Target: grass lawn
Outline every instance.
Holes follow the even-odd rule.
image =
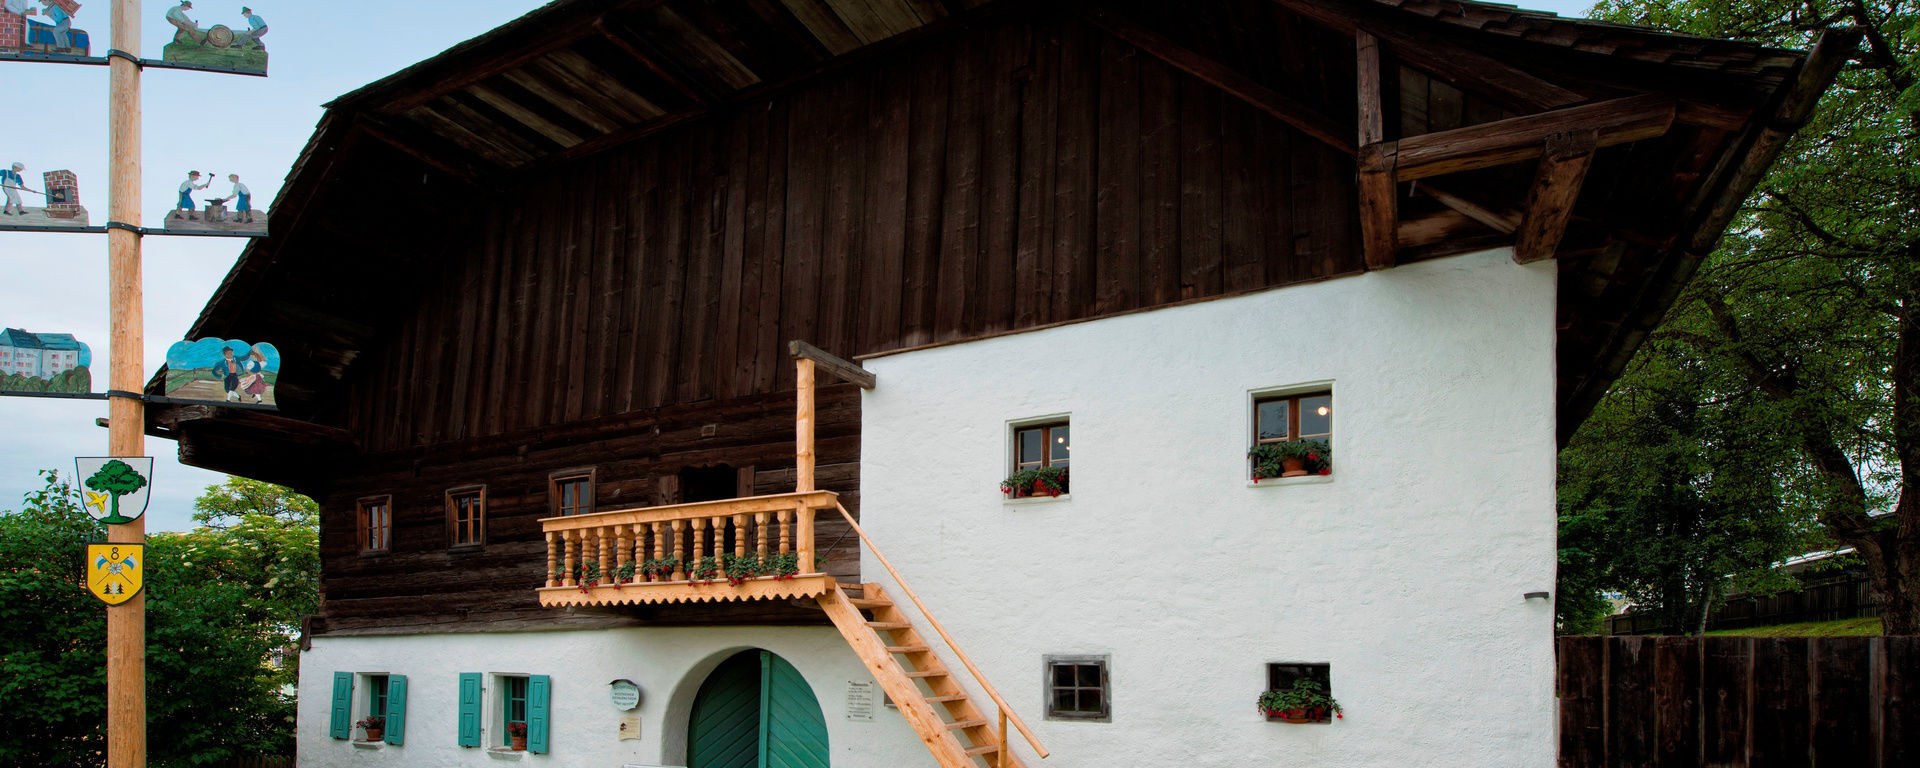
[[[1829,621],[1786,624],[1730,630],[1710,631],[1706,635],[1723,636],[1796,637],[1819,636],[1876,636],[1882,633],[1882,622],[1877,616]]]

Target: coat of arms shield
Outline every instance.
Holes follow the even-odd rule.
[[[110,606],[125,603],[140,592],[144,585],[143,573],[145,561],[144,544],[110,543],[88,543],[86,557],[87,581],[89,592]]]
[[[121,524],[130,522],[142,516],[148,504],[153,462],[152,457],[76,457],[76,476],[81,483],[80,491],[84,507],[90,515],[107,524]]]

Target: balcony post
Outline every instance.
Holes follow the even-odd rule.
[[[796,491],[805,493],[815,490],[815,362],[811,359],[803,357],[797,360],[796,396],[797,400],[796,423]]]
[[[796,543],[801,561],[801,573],[814,573],[819,572],[814,563],[814,510],[808,506],[806,501],[803,499],[796,502]]]

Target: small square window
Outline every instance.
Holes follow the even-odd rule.
[[[1330,389],[1292,394],[1255,396],[1251,470],[1256,478],[1317,474],[1326,475],[1332,472],[1331,452],[1333,404]],[[1261,453],[1296,441],[1306,441],[1319,444],[1327,450],[1314,452],[1312,459],[1300,456],[1300,467],[1286,470],[1280,466],[1283,459],[1262,457]]]
[[[391,544],[392,518],[391,496],[378,496],[359,499],[356,504],[357,512],[357,537],[361,553],[375,553],[389,551]]]
[[[1045,658],[1046,673],[1045,686],[1047,693],[1046,716],[1052,720],[1075,720],[1105,722],[1111,722],[1108,667],[1108,656],[1054,656],[1050,655]]]
[[[594,509],[594,469],[568,470],[556,473],[549,479],[549,494],[551,505],[551,516],[558,517],[592,513]]]
[[[1012,464],[1008,481],[1004,487],[1011,498],[1060,495],[1068,492],[1071,442],[1070,424],[1063,420],[1016,425],[1012,429]]]
[[[485,486],[452,489],[446,493],[449,533],[449,546],[454,547],[481,546],[485,544]]]
[[[1330,676],[1330,663],[1267,663],[1267,691],[1280,691],[1293,690],[1298,680],[1309,680],[1318,684],[1322,693],[1333,698]],[[1269,715],[1267,720],[1279,720],[1280,718]]]

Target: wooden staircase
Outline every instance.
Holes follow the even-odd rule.
[[[1025,768],[1004,744],[1005,720],[997,730],[925,639],[919,634],[908,614],[893,603],[878,584],[834,584],[816,599],[915,731],[942,768]],[[849,596],[848,591],[858,592],[860,597]]]

